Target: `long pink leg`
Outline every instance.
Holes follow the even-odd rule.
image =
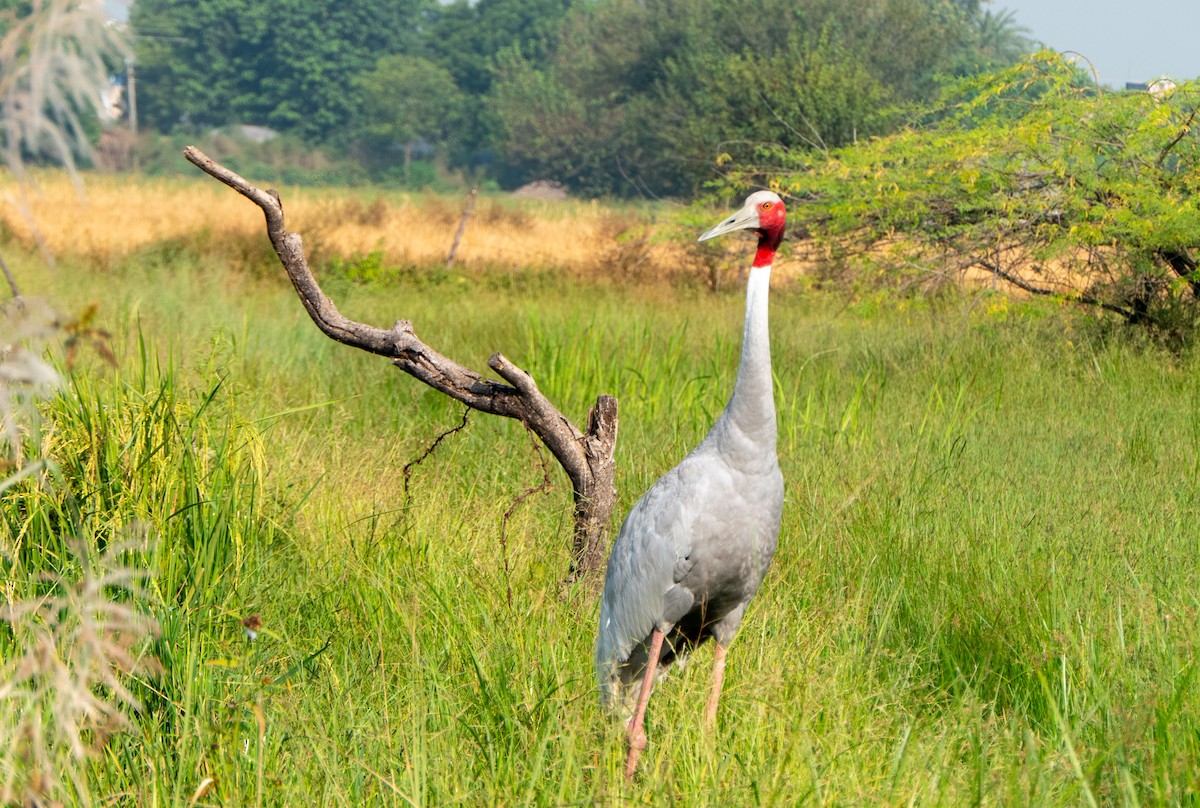
[[[643,678],[636,710],[627,727],[628,754],[625,772],[627,780],[632,780],[636,770],[640,754],[647,747],[647,739],[644,729],[644,717],[652,689],[664,637],[663,633],[656,628],[652,632],[646,670]]]
[[[718,704],[722,689],[726,662],[727,649],[719,644],[715,644],[713,672],[711,693],[706,706],[705,717],[706,725],[711,731],[715,726]]]

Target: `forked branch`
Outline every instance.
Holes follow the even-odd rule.
[[[531,375],[499,353],[492,354],[487,364],[504,382],[490,380],[434,350],[418,338],[409,320],[398,320],[388,330],[346,318],[320,288],[305,258],[301,235],[286,230],[282,202],[277,192],[258,188],[234,172],[217,163],[191,145],[183,151],[187,160],[258,205],[265,215],[267,234],[305,309],[320,330],[335,341],[388,358],[397,367],[435,389],[479,411],[516,419],[527,425],[547,447],[570,478],[574,495],[575,521],[569,581],[598,569],[603,560],[604,540],[615,499],[613,455],[617,430],[617,399],[600,394],[589,414],[586,432],[579,429],[542,394]]]

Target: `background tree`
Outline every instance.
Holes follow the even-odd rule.
[[[428,62],[448,72],[460,100],[437,135],[450,165],[473,172],[483,168],[507,186],[546,176],[590,194],[688,195],[713,178],[716,159],[725,154],[744,159],[759,141],[776,142],[792,148],[826,149],[888,131],[903,119],[895,110],[934,99],[943,75],[965,76],[1011,60],[1024,41],[1010,13],[993,14],[977,0],[747,0],[463,0],[443,6],[432,0],[353,0],[343,3],[279,0],[268,5],[245,0],[139,0],[131,21],[138,36],[142,119],[162,131],[205,129],[231,123],[260,123],[294,135],[315,146],[368,145],[358,155],[376,165],[384,130],[393,107],[377,71],[380,58],[399,56],[428,61],[421,69],[412,61],[401,79],[416,78],[415,69],[446,88],[445,75],[430,73]],[[408,144],[430,135],[403,135]]]
[[[405,184],[409,184],[412,155],[415,144],[422,139],[432,145],[443,145],[450,141],[460,122],[463,98],[450,72],[421,56],[394,55],[381,58],[374,68],[358,77],[357,88],[360,98],[358,135],[373,154],[372,162],[378,162],[399,147],[403,154],[403,177]]]
[[[1188,337],[1200,321],[1200,209],[1200,141],[1195,128],[1200,111],[1200,84],[1187,83],[1164,95],[1109,91],[1092,85],[1090,77],[1059,54],[1044,51],[1010,68],[958,82],[922,120],[894,134],[842,148],[826,155],[779,146],[761,149],[759,166],[742,163],[727,179],[736,189],[769,182],[798,200],[789,211],[797,226],[842,253],[862,251],[886,239],[892,244],[893,266],[926,267],[938,272],[981,270],[1034,295],[1055,295],[1116,314],[1128,322],[1145,325],[1171,341]]]
[[[542,177],[571,181],[576,189],[599,194],[616,191],[615,168],[618,164],[620,123],[616,115],[605,117],[605,106],[582,97],[567,85],[555,66],[540,69],[518,54],[512,53],[500,59],[497,74],[498,79],[489,99],[499,127],[498,142],[504,163],[511,169],[510,179],[515,182]]]
[[[753,145],[766,140],[801,149],[829,149],[886,129],[897,121],[894,108],[935,96],[939,76],[978,62],[977,11],[950,0],[876,0],[850,5],[830,0],[609,0],[575,7],[564,20],[544,63],[514,55],[501,61],[491,96],[502,154],[529,175],[549,176],[591,193],[690,194],[711,177],[716,158],[727,151],[744,157]]]
[[[464,104],[457,134],[450,151],[452,160],[462,166],[491,166],[498,175],[505,176],[505,167],[493,165],[495,121],[484,101],[491,89],[499,55],[515,49],[534,64],[545,62],[550,41],[572,4],[571,0],[459,0],[448,5],[438,5],[426,30],[422,53],[436,63],[447,69],[469,103]]]
[[[295,134],[312,143],[345,142],[345,126],[355,113],[353,87],[356,76],[373,68],[382,54],[415,52],[420,42],[420,27],[434,5],[433,0],[321,0],[277,0],[268,4],[248,0],[140,0],[132,6],[130,23],[138,42],[139,111],[144,121],[165,132],[180,128],[205,128],[234,123],[257,123]]]
[[[981,12],[977,18],[977,26],[978,48],[981,55],[997,64],[1010,64],[1035,48],[1030,29],[1017,23],[1014,11],[1006,9],[995,11],[989,9]]]

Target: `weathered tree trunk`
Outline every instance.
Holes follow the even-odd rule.
[[[470,193],[457,229],[452,242],[446,261],[446,268],[451,269],[454,265],[458,247],[464,234],[475,204],[478,192],[478,188],[473,188]]]
[[[487,363],[507,384],[488,380],[430,348],[417,337],[409,320],[399,320],[388,330],[346,319],[320,288],[307,263],[300,235],[286,230],[281,199],[276,191],[260,189],[189,145],[184,151],[185,157],[196,166],[257,204],[265,213],[267,233],[305,309],[319,329],[333,340],[388,358],[397,367],[435,389],[479,411],[517,419],[534,432],[561,465],[571,482],[574,499],[574,530],[568,582],[589,576],[603,566],[607,526],[615,503],[614,454],[618,422],[617,399],[600,394],[589,413],[586,431],[580,431],[541,393],[531,375],[495,352]]]
[[[607,526],[615,504],[615,462],[614,453],[618,420],[617,399],[610,396],[600,396],[588,416],[587,429],[583,438],[586,471],[578,476],[567,470],[572,482],[574,501],[574,530],[571,567],[567,580],[573,580],[602,569],[605,561]]]
[[[1184,250],[1168,249],[1158,250],[1158,254],[1179,277],[1187,281],[1195,299],[1200,301],[1200,279],[1196,278],[1197,261]]]

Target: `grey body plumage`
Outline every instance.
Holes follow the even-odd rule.
[[[728,462],[721,447],[724,442],[739,442],[739,436],[720,420],[703,443],[650,488],[628,515],[608,563],[596,652],[596,665],[602,703],[608,709],[630,710],[646,661],[646,649],[654,627],[666,634],[660,669],[664,669],[711,636],[726,647],[730,643],[775,554],[783,497],[783,483],[773,446],[739,467]],[[746,455],[754,454],[747,440]]]

